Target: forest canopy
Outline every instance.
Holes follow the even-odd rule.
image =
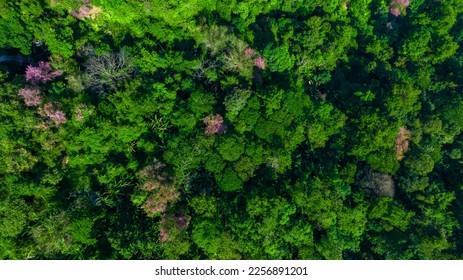
[[[0,211],[0,259],[463,259],[463,0],[240,0],[17,0],[0,0]]]

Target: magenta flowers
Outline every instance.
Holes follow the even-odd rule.
[[[395,0],[391,3],[390,12],[391,14],[397,17],[398,16],[402,13],[400,12],[403,11],[407,9],[410,3],[410,0]]]
[[[254,50],[250,48],[246,48],[245,51],[245,55],[251,56],[255,54],[255,51]]]
[[[214,115],[211,115],[205,118],[204,117],[204,122],[207,126],[206,125],[205,132],[206,136],[209,136],[215,134],[224,134],[226,131],[226,127],[224,123],[223,117],[218,114]]]
[[[31,84],[36,85],[40,83],[44,84],[61,75],[62,75],[62,71],[53,71],[49,63],[47,62],[42,61],[38,62],[38,66],[35,67],[31,65],[27,66],[26,73],[26,81],[30,82]]]
[[[60,110],[55,107],[52,103],[47,103],[42,107],[44,108],[39,108],[39,113],[41,116],[49,118],[56,126],[60,126],[60,125],[65,123],[67,119],[66,118],[65,114]]]
[[[261,57],[257,57],[259,58],[255,58],[254,61],[254,65],[258,68],[263,69],[261,70],[265,69],[265,62],[263,58]]]

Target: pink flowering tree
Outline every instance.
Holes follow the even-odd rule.
[[[160,232],[160,240],[161,242],[165,242],[168,241],[168,232],[167,228],[163,227]]]
[[[81,1],[82,5],[79,9],[75,11],[69,10],[70,15],[71,15],[76,18],[81,20],[83,19],[90,18],[94,19],[96,15],[101,13],[101,9],[95,6],[88,0],[83,0]]]
[[[22,97],[27,107],[28,106],[35,106],[40,105],[42,101],[40,93],[40,89],[36,87],[27,87],[20,89],[18,95]]]
[[[62,75],[62,71],[53,71],[49,63],[47,62],[42,61],[38,62],[38,66],[35,67],[31,65],[27,66],[26,71],[26,81],[30,82],[31,84],[36,85],[40,83],[44,84],[61,75]]]
[[[224,134],[226,131],[226,127],[224,123],[223,117],[218,114],[214,115],[211,115],[207,117],[203,120],[206,125],[205,132],[206,136],[209,136],[215,134]]]
[[[264,70],[265,68],[265,62],[263,57],[259,56],[257,56],[256,52],[251,48],[247,47],[244,52],[246,56],[253,58],[253,60],[254,66],[260,69]]]
[[[248,47],[248,48],[245,49],[245,55],[250,56],[254,55],[255,53],[256,52],[252,49]]]
[[[139,186],[140,203],[141,207],[146,213],[150,217],[165,213],[169,205],[173,205],[177,201],[180,196],[180,193],[177,189],[174,178],[170,177],[164,169],[166,165],[154,159],[154,163],[145,167],[138,175],[141,182]]]
[[[65,114],[60,110],[57,109],[51,102],[45,104],[42,108],[39,108],[39,114],[43,117],[50,119],[56,126],[59,126],[67,121]]]
[[[265,62],[263,58],[262,57],[258,57],[254,59],[254,65],[258,68],[264,70],[265,68]]]
[[[390,9],[390,13],[395,16],[397,17],[403,13],[408,7],[410,3],[410,0],[394,0],[391,4]]]
[[[90,16],[90,8],[87,6],[82,6],[76,11],[70,11],[70,14],[76,18],[81,19],[86,18]]]

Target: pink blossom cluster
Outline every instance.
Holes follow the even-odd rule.
[[[22,97],[23,98],[26,105],[27,106],[35,106],[40,105],[42,101],[40,93],[40,89],[36,87],[28,87],[27,85],[27,87],[20,89],[18,95]]]
[[[265,69],[265,63],[264,58],[260,57],[256,57],[254,56],[257,54],[256,53],[253,49],[248,47],[249,48],[246,48],[244,52],[246,56],[248,56],[255,57],[254,60],[253,58],[254,66],[255,66],[260,69]]]
[[[162,228],[160,232],[160,240],[161,242],[165,242],[168,241],[168,232],[167,228]]]
[[[224,134],[226,131],[226,126],[224,123],[223,117],[221,115],[217,114],[215,115],[211,115],[205,118],[204,117],[204,122],[206,125],[205,132],[206,136],[209,136],[215,134]]]
[[[62,111],[55,108],[51,102],[45,104],[42,108],[39,108],[39,114],[43,116],[43,117],[47,117],[52,121],[54,122],[56,126],[60,126],[60,125],[65,123],[67,119],[65,115]]]
[[[400,7],[404,10],[406,10],[408,7],[410,3],[410,0],[395,0],[391,3],[390,12],[391,14],[397,17],[401,14],[401,9],[398,7]]]
[[[76,11],[70,11],[70,14],[74,17],[80,19],[86,18],[90,16],[90,8],[87,6],[82,6]]]
[[[47,62],[42,61],[38,62],[38,66],[35,67],[31,65],[27,66],[26,71],[26,81],[30,82],[31,84],[36,85],[39,83],[43,83],[44,84],[61,75],[62,75],[62,71],[52,71],[52,69],[49,63]]]
[[[262,57],[258,57],[254,59],[254,65],[258,68],[263,70],[264,68],[265,70],[265,62],[263,58]]]
[[[256,52],[252,49],[248,47],[248,48],[245,49],[245,55],[250,56],[254,55],[255,53]]]
[[[95,10],[93,4],[88,0],[83,0],[81,1],[83,5],[76,11],[69,11],[70,15],[71,15],[76,18],[81,20],[85,18],[93,17],[95,12]],[[93,16],[92,14],[93,12]]]

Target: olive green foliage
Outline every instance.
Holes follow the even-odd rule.
[[[463,139],[463,0],[411,1],[409,6],[393,10],[390,1],[369,0],[333,1],[131,0],[82,0],[22,1],[0,0],[0,237],[0,259],[462,259]],[[45,84],[33,85],[26,81],[26,68],[44,61],[61,75]],[[34,92],[36,100],[25,103],[24,89]],[[59,111],[61,122],[54,121]]]

